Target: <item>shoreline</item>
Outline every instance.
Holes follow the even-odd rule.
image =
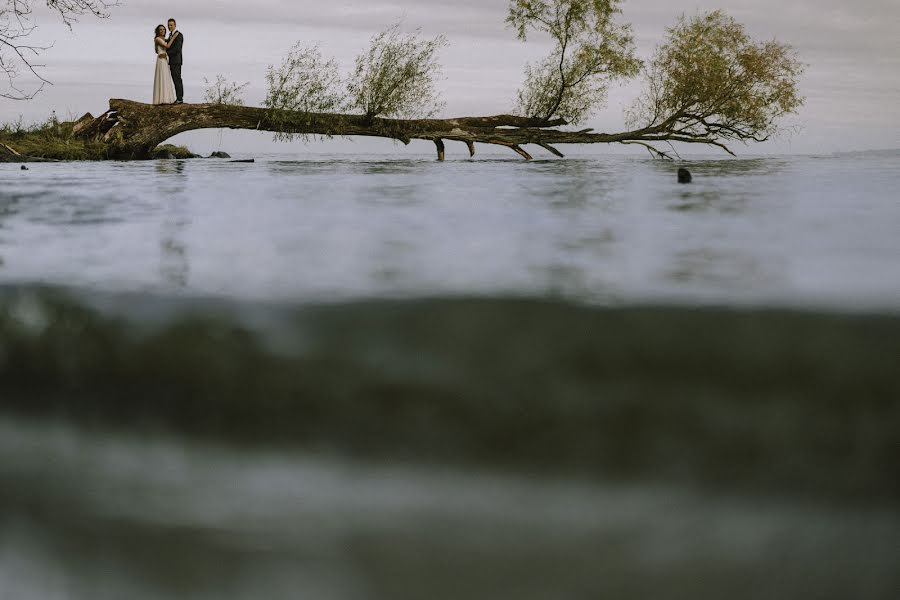
[[[44,122],[28,125],[21,123],[0,125],[0,163],[23,164],[45,162],[99,162],[113,159],[108,154],[109,146],[106,142],[89,140],[76,135],[77,127],[82,120],[61,122],[52,117]],[[168,159],[181,159],[204,158],[185,147],[171,144],[161,144],[152,153],[150,157],[143,160]]]

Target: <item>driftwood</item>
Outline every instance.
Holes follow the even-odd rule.
[[[0,162],[16,162],[21,161],[24,157],[18,152],[13,148],[5,144],[0,143]]]
[[[14,163],[37,162],[59,162],[52,159],[30,156],[21,154],[12,147],[4,143],[0,143],[0,163]]]
[[[95,122],[95,118],[92,114],[88,112],[73,123],[73,127],[72,131],[73,135],[79,135],[84,134],[91,125]]]
[[[560,144],[635,143],[649,147],[653,142],[665,142],[670,139],[669,132],[661,125],[615,134],[595,133],[590,129],[566,131],[556,129],[568,124],[562,120],[547,121],[510,115],[445,119],[417,119],[413,120],[370,118],[362,115],[286,112],[275,115],[263,108],[214,104],[151,105],[121,99],[112,99],[109,111],[89,122],[80,124],[77,136],[109,144],[108,157],[122,159],[144,159],[152,157],[153,149],[177,134],[197,129],[224,128],[266,131],[286,134],[335,137],[364,136],[389,138],[407,144],[412,140],[429,140],[435,142],[438,159],[443,161],[446,151],[445,140],[464,143],[471,155],[475,155],[475,144],[489,144],[507,147],[529,161],[533,157],[522,146],[535,145],[558,157],[565,156],[554,146]],[[650,148],[662,157],[666,154]]]

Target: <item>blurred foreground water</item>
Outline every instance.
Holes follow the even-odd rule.
[[[5,598],[423,598],[591,598],[596,596],[695,598],[892,598],[897,588],[897,543],[900,521],[894,508],[803,502],[770,496],[702,493],[692,488],[651,484],[591,484],[553,478],[326,460],[271,451],[239,451],[163,438],[129,437],[2,421],[0,443],[5,458],[0,473],[6,493],[0,503],[0,578]]]
[[[900,480],[895,476],[900,457],[900,254],[897,153],[691,163],[698,185],[677,188],[671,164],[623,158],[548,162],[268,161],[246,166],[212,162],[37,166],[26,174],[0,169],[0,598],[729,598],[893,598],[900,585]]]
[[[556,302],[503,299],[377,301],[299,307],[72,293],[10,288],[0,296],[0,373],[5,416],[0,425],[0,585],[22,598],[115,597],[290,598],[307,594],[322,598],[590,597],[609,594],[638,598],[669,597],[891,597],[897,586],[900,422],[896,360],[900,353],[900,317],[744,309],[594,308]]]

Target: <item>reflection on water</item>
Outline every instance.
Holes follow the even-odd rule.
[[[156,172],[161,175],[179,175],[185,172],[186,165],[184,160],[158,160],[153,162]]]
[[[184,194],[187,183],[185,175],[185,160],[160,160],[154,162],[155,171],[160,177],[147,195],[158,199],[161,217],[159,247],[160,251],[159,266],[159,274],[163,287],[172,290],[182,290],[187,287],[190,270],[190,264],[186,234],[191,224],[190,197]]]
[[[785,270],[777,264],[756,262],[753,258],[735,254],[722,253],[710,248],[698,247],[699,248],[682,251],[673,256],[667,277],[680,283],[691,283],[717,287],[722,289],[749,290],[759,286],[772,287],[784,284],[787,279]]]
[[[181,210],[176,206],[171,207],[172,213],[164,221],[161,229],[160,250],[160,273],[161,279],[175,289],[182,289],[187,286],[190,269],[187,246],[183,240],[183,235],[190,222],[181,214]]]
[[[679,161],[675,163],[657,160],[653,161],[647,161],[657,172],[672,176],[677,169],[672,167],[687,166],[691,172],[702,179],[710,177],[742,177],[746,176],[766,178],[782,176],[800,161],[805,160],[805,157],[767,157],[765,158],[744,158],[736,159],[720,158],[708,160],[699,159],[684,161]]]
[[[683,191],[677,195],[677,202],[671,206],[672,210],[687,212],[700,212],[714,210],[726,215],[733,215],[738,216],[750,209],[751,195],[736,195],[724,201],[720,194],[713,190],[701,190]]]

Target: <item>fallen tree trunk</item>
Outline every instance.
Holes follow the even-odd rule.
[[[390,138],[407,144],[412,140],[429,140],[435,142],[439,161],[444,159],[446,140],[465,143],[471,156],[475,154],[475,144],[488,144],[508,147],[527,160],[533,158],[522,146],[535,145],[559,157],[564,155],[553,146],[560,144],[640,143],[661,157],[667,154],[649,145],[654,142],[698,140],[676,140],[661,125],[615,134],[595,133],[589,129],[578,131],[562,131],[556,128],[567,124],[564,120],[547,121],[510,115],[445,119],[419,119],[413,120],[370,118],[363,115],[287,112],[274,115],[267,109],[241,106],[213,104],[151,105],[120,99],[112,99],[108,112],[81,126],[77,137],[108,143],[110,158],[127,159],[151,158],[154,148],[177,134],[192,130],[225,128],[266,131],[288,135],[333,137],[362,136]]]

